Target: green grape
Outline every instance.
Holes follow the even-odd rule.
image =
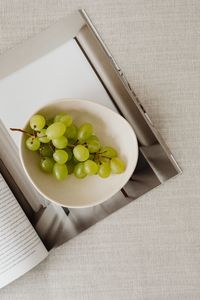
[[[78,163],[74,168],[74,175],[78,178],[82,179],[86,177],[88,175],[85,173],[84,164],[82,163]]]
[[[26,141],[26,145],[29,150],[33,151],[37,151],[40,147],[40,142],[38,138],[33,137],[29,137]]]
[[[68,175],[73,173],[78,178],[84,178],[88,175],[93,175],[98,174],[101,178],[105,178],[109,177],[111,173],[118,174],[124,172],[126,167],[124,162],[119,158],[116,150],[112,147],[106,146],[102,146],[98,137],[93,134],[93,126],[89,123],[84,123],[78,129],[73,122],[72,117],[64,112],[61,112],[52,119],[45,119],[44,116],[38,114],[31,117],[30,122],[30,126],[34,131],[34,135],[28,138],[25,143],[27,148],[32,151],[35,151],[39,150],[41,157],[40,165],[42,170],[47,173],[51,173],[59,180],[65,179]]]
[[[42,146],[42,148],[41,146],[39,150],[41,155],[41,156],[46,157],[52,157],[54,152],[52,148],[51,148],[49,144],[46,144]]]
[[[110,176],[111,170],[110,165],[108,163],[104,162],[99,166],[98,175],[102,178],[106,178]]]
[[[98,170],[98,166],[95,162],[91,160],[88,160],[84,162],[84,170],[87,175],[92,175],[96,174]]]
[[[100,162],[105,162],[109,164],[110,162],[110,158],[106,157],[100,156],[100,159],[99,157]]]
[[[67,127],[71,125],[72,123],[72,117],[69,115],[63,112],[59,113],[59,114],[55,116],[54,121],[55,122],[61,122],[65,124],[66,127],[67,125]]]
[[[99,139],[96,135],[92,134],[87,140],[87,141],[90,140],[88,141],[92,140],[96,140],[99,141]]]
[[[45,143],[49,143],[50,141],[46,135],[46,129],[42,128],[44,129],[42,129],[38,132],[37,133],[37,137],[38,137],[40,142]]]
[[[67,152],[68,156],[68,161],[70,161],[72,159],[73,153],[71,149],[67,147],[65,150]]]
[[[72,174],[74,170],[75,166],[75,164],[73,160],[70,160],[69,162],[68,160],[66,164],[68,169],[68,174]]]
[[[55,147],[59,149],[63,149],[67,146],[68,142],[67,138],[65,136],[61,136],[61,137],[54,139],[52,139],[52,142]]]
[[[82,145],[78,145],[74,147],[73,152],[74,156],[77,160],[82,162],[83,161],[87,160],[89,157],[89,152],[87,148]]]
[[[99,151],[101,144],[100,146],[100,142],[98,138],[94,135],[93,135],[89,137],[86,141],[88,148],[88,149],[90,153],[94,153]]]
[[[59,164],[64,164],[66,163],[68,159],[68,155],[66,151],[62,150],[56,150],[53,155],[54,160]]]
[[[100,151],[100,152],[102,155],[102,156],[110,158],[116,157],[118,154],[116,150],[114,148],[106,146],[103,146]]]
[[[41,160],[40,164],[43,171],[49,173],[51,173],[52,172],[55,161],[51,158],[47,157],[43,157]]]
[[[64,164],[60,165],[62,164],[55,163],[53,167],[53,173],[54,177],[58,180],[64,180],[68,175],[68,170],[66,165]]]
[[[61,117],[65,116],[67,114],[64,112],[62,112],[58,114],[54,117],[54,122],[60,122]]]
[[[112,173],[117,174],[123,173],[125,170],[125,164],[120,158],[116,157],[114,158],[112,158],[110,162],[110,165]]]
[[[47,128],[46,132],[47,136],[50,140],[59,138],[60,137],[64,135],[66,128],[66,127],[63,123],[59,122],[56,122],[52,124]]]
[[[82,124],[78,130],[78,140],[80,141],[84,141],[88,139],[92,134],[93,132],[93,128],[91,124],[89,123],[86,123]]]
[[[35,115],[31,117],[30,122],[30,126],[33,130],[38,131],[39,131],[44,128],[46,122],[45,119],[42,115]]]
[[[76,126],[73,124],[70,125],[70,126],[66,128],[65,135],[68,139],[77,140],[77,134],[78,130]]]
[[[65,124],[66,127],[70,126],[72,124],[72,120],[73,121],[71,116],[66,114],[65,115],[61,117],[59,121]]]

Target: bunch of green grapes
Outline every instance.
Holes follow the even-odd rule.
[[[102,146],[100,141],[93,131],[93,126],[89,123],[82,124],[79,128],[74,124],[71,116],[63,112],[57,115],[51,120],[46,120],[44,116],[38,114],[31,117],[30,121],[31,133],[20,130],[21,131],[28,135],[28,137],[25,142],[28,149],[35,152],[39,152],[40,156],[40,165],[42,170],[47,173],[51,173],[59,180],[64,180],[68,175],[73,173],[76,177],[82,179],[89,175],[94,175],[98,174],[101,178],[105,178],[109,177],[111,173],[119,174],[125,171],[125,163],[119,158],[116,150],[109,146]]]

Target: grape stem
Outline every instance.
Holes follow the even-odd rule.
[[[49,143],[50,148],[54,151],[55,151],[55,148],[53,144],[51,143]]]
[[[100,156],[103,157],[107,158],[111,160],[111,158],[107,156],[103,155]]]
[[[101,158],[103,157],[108,159],[111,160],[111,158],[105,155],[101,155],[107,151],[103,151],[105,152],[98,152],[94,153],[94,160],[98,162],[99,163],[100,162],[101,164]]]
[[[17,128],[10,128],[11,131],[16,131],[21,132],[31,137],[35,137],[35,135],[34,134],[30,134],[30,133],[24,130]]]
[[[77,144],[78,146],[79,141],[78,139],[74,144],[68,144],[67,147],[72,148],[74,148]],[[86,147],[87,147],[87,143],[82,143],[84,144],[80,144],[82,145]]]
[[[46,135],[42,135],[44,136],[39,136],[39,138],[43,138],[48,136]]]
[[[74,148],[76,146],[72,144],[68,144],[67,147],[72,148]]]
[[[104,152],[97,152],[95,153],[101,154],[106,153],[106,151],[102,151]]]

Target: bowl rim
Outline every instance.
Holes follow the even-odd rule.
[[[74,98],[61,98],[50,101],[42,106],[37,108],[27,119],[23,128],[24,129],[28,126],[30,118],[30,117],[49,106],[58,104],[65,102],[74,102],[78,103],[79,102],[87,104],[102,108],[106,110],[120,118],[122,122],[126,123],[132,133],[132,137],[135,141],[136,148],[134,149],[135,153],[135,160],[132,167],[126,177],[126,180],[123,181],[123,183],[122,187],[114,189],[108,194],[108,196],[103,198],[97,202],[96,202],[92,204],[77,205],[75,206],[71,205],[67,205],[51,198],[41,191],[41,189],[37,186],[27,170],[26,166],[25,165],[22,153],[22,150],[24,146],[23,142],[24,136],[24,134],[21,135],[20,140],[20,145],[19,152],[20,160],[21,162],[26,175],[31,183],[34,187],[39,193],[42,196],[47,200],[52,203],[56,204],[56,205],[68,208],[84,208],[93,207],[102,203],[108,200],[123,188],[129,180],[135,169],[138,159],[139,151],[138,142],[136,134],[134,130],[130,124],[122,115],[118,113],[106,106],[89,100]]]

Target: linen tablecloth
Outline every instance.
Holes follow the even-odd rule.
[[[103,0],[99,1],[85,0],[0,0],[0,53],[41,31],[61,18],[80,8],[85,8],[93,21],[105,42],[126,75],[130,83],[157,127],[166,141],[183,170],[183,174],[150,192],[104,220],[50,254],[48,259],[24,276],[0,291],[0,300],[35,300],[39,299],[92,300],[123,299],[138,300],[200,300],[200,116],[200,2],[192,0]]]

